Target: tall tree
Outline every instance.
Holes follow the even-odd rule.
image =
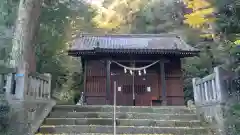
[[[17,75],[18,73],[21,77],[17,78],[16,81],[16,85],[19,87],[16,87],[17,94],[17,98],[22,99],[24,95],[25,86],[26,81],[23,81],[27,78],[29,64],[28,63],[28,52],[32,45],[34,40],[34,36],[36,31],[36,27],[38,24],[38,19],[40,15],[41,6],[42,4],[42,0],[20,0],[19,4],[17,17],[15,30],[14,34],[12,50],[11,55],[9,62],[10,66],[17,69]]]

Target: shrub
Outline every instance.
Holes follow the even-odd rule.
[[[4,96],[1,96],[4,94],[0,94],[1,95],[0,98],[0,131],[7,132],[8,127],[9,123],[9,117],[10,107],[7,101],[6,101]]]

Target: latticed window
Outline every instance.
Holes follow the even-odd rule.
[[[140,94],[147,92],[147,87],[144,85],[134,85],[134,87],[135,93]],[[132,85],[123,85],[123,93],[127,94],[131,94],[132,92]]]

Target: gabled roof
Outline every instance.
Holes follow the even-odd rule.
[[[175,34],[119,34],[99,35],[83,34],[76,38],[76,39],[71,48],[68,52],[87,52],[92,51],[90,52],[102,51],[107,52],[105,51],[118,52],[131,52],[135,51],[147,52],[151,51],[152,52],[164,52],[162,51],[171,52],[189,52],[195,53],[199,52],[198,50],[185,43],[180,37]]]

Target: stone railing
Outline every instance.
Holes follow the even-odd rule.
[[[193,78],[193,83],[194,99],[196,108],[196,112],[198,115],[203,121],[211,123],[211,125],[216,126],[216,127],[221,135],[226,135],[225,131],[226,127],[225,123],[226,119],[225,120],[226,104],[228,103],[229,99],[228,95],[228,91],[226,83],[230,76],[229,77],[230,74],[221,67],[220,66],[214,68],[214,72],[211,74],[203,78]]]
[[[195,104],[198,105],[205,105],[217,103],[223,102],[226,97],[227,92],[223,84],[224,84],[225,79],[227,79],[227,76],[223,76],[225,75],[222,73],[221,67],[218,67],[214,68],[214,73],[211,74],[203,78],[193,78],[193,84],[194,96]]]
[[[11,68],[5,68],[1,67],[0,70],[0,92],[2,93],[4,92],[5,94],[8,90],[9,92],[14,91],[10,88],[13,88],[11,87],[13,84],[13,80],[12,80],[15,73],[15,70]],[[10,89],[8,89],[9,87]]]
[[[0,96],[5,98],[9,105],[11,109],[9,113],[9,128],[10,134],[34,134],[37,130],[45,118],[49,113],[54,105],[56,104],[55,101],[51,100],[51,75],[47,74],[31,73],[26,75],[20,76],[16,74],[15,70],[11,69],[7,69],[9,70],[0,71],[0,88],[1,94],[6,96]],[[16,91],[16,79],[19,77],[25,77],[24,82],[24,90],[20,91]],[[18,96],[22,94],[24,96]],[[18,97],[24,97],[20,99]]]
[[[28,82],[27,91],[25,92],[26,98],[35,99],[50,99],[51,93],[51,75],[49,74],[44,74],[32,73],[30,74],[29,74],[28,78]]]
[[[15,72],[14,70],[7,70],[9,71],[2,73],[0,71],[0,85],[1,91],[3,91],[8,98],[14,100],[18,99],[17,96],[17,94],[23,94],[23,100],[29,100],[27,99],[34,100],[32,99],[42,100],[46,100],[51,99],[51,74],[44,74],[34,73],[30,73],[25,80],[26,82],[26,86],[24,90],[22,91],[16,91],[16,78],[18,77]]]

